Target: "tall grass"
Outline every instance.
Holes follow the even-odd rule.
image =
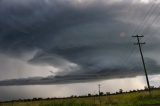
[[[72,101],[68,102],[64,101],[65,102],[53,102],[46,104],[38,105],[41,106],[95,106],[93,104],[89,104],[82,102],[83,103]]]
[[[102,105],[100,106],[142,106],[150,104],[160,104],[160,90],[153,90],[151,96],[148,92],[142,91],[144,92],[139,92],[127,93],[115,95],[105,96],[101,96]],[[5,103],[1,103],[0,106],[99,106],[99,98],[97,97],[88,97],[84,98],[76,98],[64,99],[46,100],[37,101],[23,102]]]

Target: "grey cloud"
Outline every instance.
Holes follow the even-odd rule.
[[[81,4],[77,5],[71,0],[66,1],[62,0],[62,1],[57,0],[53,1],[48,0],[48,4],[47,1],[28,0],[30,1],[22,0],[21,2],[17,2],[20,0],[14,0],[11,2],[2,0],[0,6],[0,15],[4,17],[0,17],[0,52],[7,54],[16,58],[19,58],[21,54],[32,51],[39,51],[28,62],[29,64],[38,65],[47,65],[59,68],[59,69],[64,71],[57,74],[55,77],[18,79],[13,80],[1,81],[0,85],[13,85],[46,84],[80,82],[101,79],[107,79],[125,77],[133,77],[138,75],[142,75],[142,68],[140,68],[140,64],[138,61],[138,67],[136,64],[139,59],[137,50],[128,61],[128,56],[130,57],[131,52],[134,47],[133,43],[134,41],[131,37],[132,31],[137,25],[137,21],[140,22],[143,18],[143,14],[135,14],[135,11],[132,15],[128,9],[130,5],[131,7],[131,2],[126,2],[126,0],[119,2],[110,3],[104,0],[100,1],[96,1],[94,0],[90,3],[86,5]],[[151,48],[153,52],[160,52],[157,46],[160,40],[157,36],[153,35],[154,41],[147,39],[146,40],[148,43],[144,50],[145,52],[149,52]],[[139,7],[139,11],[137,8],[133,10],[143,12],[152,4],[137,3],[132,6]],[[150,58],[152,60],[147,59],[147,63],[150,63],[149,68],[159,68],[158,63],[149,56],[145,56]],[[153,70],[150,74],[156,74],[159,72]],[[127,14],[134,16],[135,20],[130,18]],[[66,73],[64,72],[67,70],[71,70]],[[158,29],[149,29],[155,31]],[[9,3],[13,3],[12,5]]]
[[[114,19],[114,15],[109,12],[104,13],[104,9],[107,7],[101,6],[103,7],[95,6],[90,6],[86,9],[84,10],[74,7],[70,5],[69,6],[57,1],[53,2],[53,7],[48,7],[47,5],[43,5],[41,0],[37,3],[36,1],[28,4],[29,5],[23,4],[17,4],[13,2],[13,5],[5,5],[6,2],[5,2],[0,5],[4,5],[6,6],[1,6],[1,9],[0,14],[4,17],[1,17],[0,22],[1,24],[0,29],[2,34],[1,35],[1,49],[6,50],[10,52],[15,51],[19,51],[33,48],[37,48],[44,49],[49,48],[55,45],[56,44],[52,43],[58,33],[62,31],[62,32],[67,28],[76,26],[80,24],[93,22],[94,21],[100,20],[107,16],[106,18],[112,20],[113,17]],[[61,5],[59,6],[57,8],[57,5]]]
[[[40,85],[57,84],[64,84],[73,83],[90,82],[99,80],[110,79],[115,79],[120,78],[133,77],[140,76],[144,75],[144,72],[140,62],[138,62],[138,65],[130,66],[130,68],[123,66],[113,66],[112,68],[100,69],[101,68],[95,70],[76,72],[72,72],[65,75],[60,75],[44,77],[32,77],[28,78],[14,79],[0,81],[0,86],[5,86],[22,85]],[[146,57],[147,62],[147,66],[151,68],[148,68],[148,71],[150,75],[154,75],[160,72],[156,69],[159,69],[160,67],[157,63],[157,62],[151,59],[147,58]],[[136,64],[135,62],[134,64]]]

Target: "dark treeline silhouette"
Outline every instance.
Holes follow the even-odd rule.
[[[48,100],[53,100],[62,99],[66,99],[81,98],[93,97],[104,96],[116,95],[121,94],[131,93],[138,92],[144,92],[148,91],[148,87],[145,86],[144,89],[140,89],[127,91],[124,92],[123,89],[118,89],[120,90],[114,93],[109,92],[103,93],[105,92],[100,92],[100,94],[94,94],[88,93],[88,95],[80,95],[82,96],[73,95],[69,97],[65,97],[59,98],[55,97],[51,98],[39,98],[25,99],[21,99],[9,101],[5,101],[1,102],[0,103],[4,103],[15,102],[28,102],[33,101]],[[160,87],[156,87],[152,86],[150,87],[152,91],[154,89],[155,90],[159,90],[160,88]]]

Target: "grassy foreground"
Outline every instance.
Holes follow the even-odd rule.
[[[144,106],[148,104],[160,104],[160,90],[158,89],[152,91],[152,95],[149,95],[149,93],[145,91],[140,92],[126,93],[115,95],[105,96],[101,96],[101,106]],[[84,98],[73,98],[63,99],[45,100],[36,101],[24,102],[14,102],[4,103],[0,103],[0,106],[100,106],[99,97],[88,97]]]

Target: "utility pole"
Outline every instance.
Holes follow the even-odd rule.
[[[100,94],[101,90],[100,92],[101,88],[100,90],[101,85],[99,83],[98,87],[99,91],[99,96]]]
[[[136,37],[137,39],[137,43],[135,43],[133,44],[138,45],[141,57],[144,69],[145,74],[148,87],[149,93],[151,93],[150,85],[148,77],[148,75],[145,63],[143,55],[142,48],[141,46],[144,44],[145,44],[145,42],[141,42],[140,39],[141,38],[145,36],[142,35],[135,35],[137,36],[133,36],[131,37]]]
[[[96,101],[95,96],[96,96],[95,91],[93,96],[94,98],[94,105],[96,105]]]
[[[99,83],[98,87],[99,91],[99,100],[100,106],[101,106],[101,96],[100,98],[101,94],[101,85]]]

